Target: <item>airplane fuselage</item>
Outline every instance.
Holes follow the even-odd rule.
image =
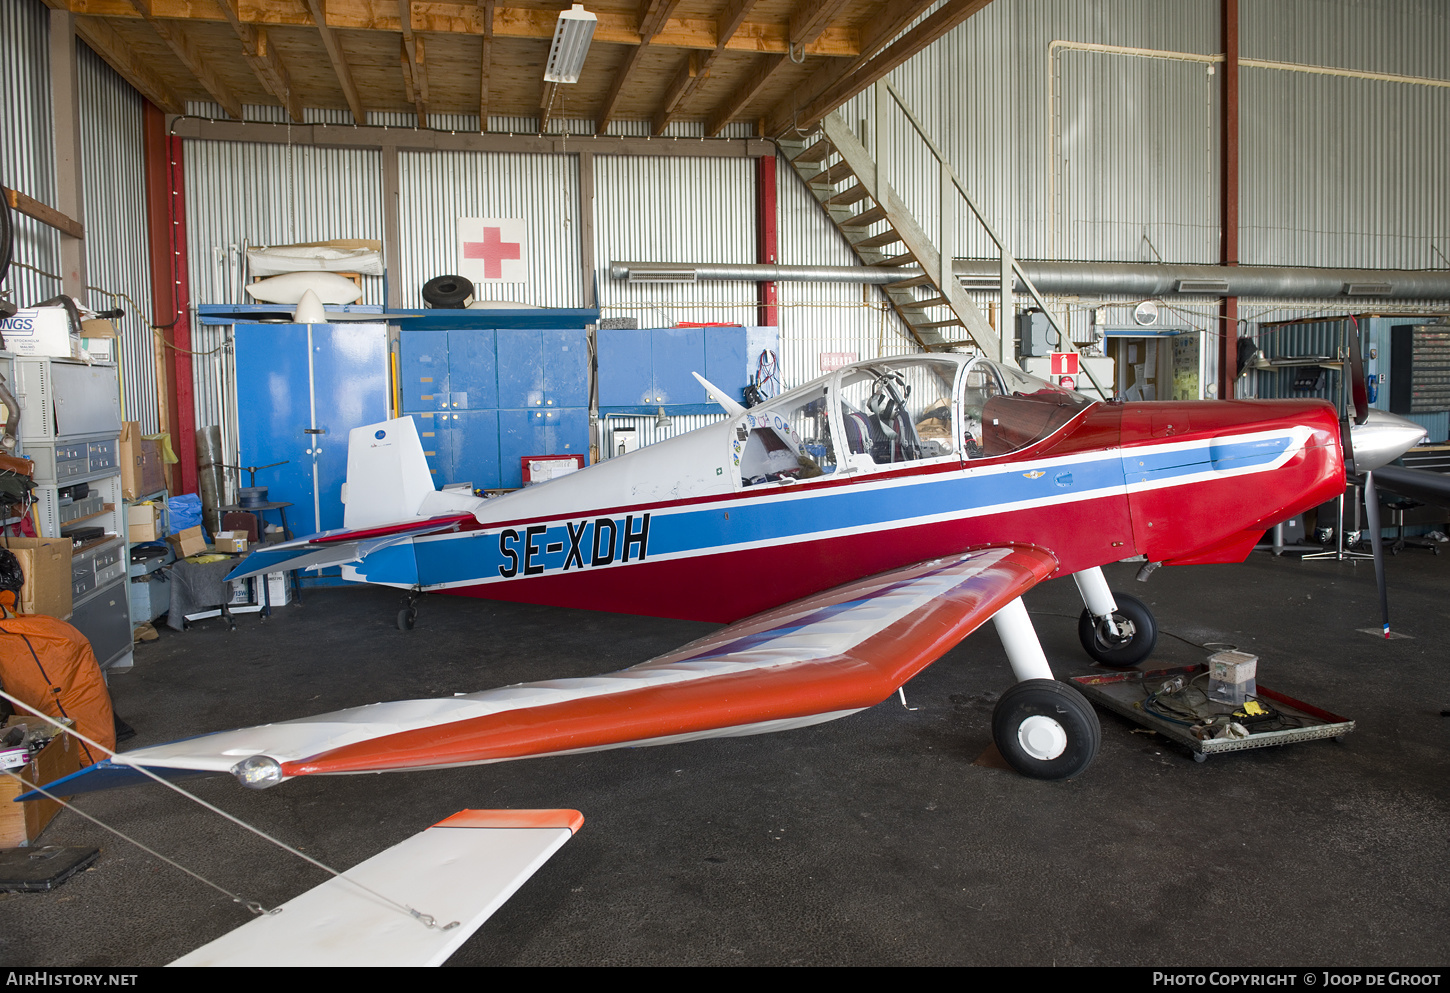
[[[1167,564],[1242,561],[1266,528],[1343,493],[1345,477],[1337,414],[1325,401],[1236,401],[1089,403],[1078,397],[1014,451],[993,455],[990,425],[984,451],[968,436],[981,413],[957,387],[949,424],[934,447],[925,444],[926,429],[898,416],[896,424],[918,443],[902,461],[885,461],[879,437],[871,459],[868,438],[846,437],[849,420],[868,421],[846,401],[849,368],[741,415],[541,485],[487,501],[460,532],[422,537],[376,554],[346,573],[350,578],[468,596],[726,623],[812,593],[914,562],[1010,540],[1050,550],[1062,575],[1140,555]],[[754,436],[768,429],[774,415],[776,432],[816,474],[766,474],[747,479]],[[823,398],[812,407],[817,436],[772,414],[815,389]],[[932,369],[941,375],[952,369],[938,356]],[[960,360],[959,385],[972,363]]]

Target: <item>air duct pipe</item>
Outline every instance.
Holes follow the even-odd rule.
[[[1228,296],[1277,299],[1416,300],[1450,299],[1450,270],[1381,270],[1264,266],[1171,265],[1135,263],[1018,261],[1020,266],[1041,293],[1092,296],[1117,295],[1144,298],[1175,296],[1223,297]],[[693,282],[697,280],[795,281],[885,284],[921,275],[915,267],[815,266],[617,262],[611,264],[611,276],[633,282]],[[999,261],[956,260],[952,268],[967,289],[993,291],[1000,288]],[[1027,291],[1019,278],[1014,281],[1014,292]]]

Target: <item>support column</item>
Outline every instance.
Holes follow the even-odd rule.
[[[54,135],[56,194],[55,208],[84,226],[82,171],[77,64],[73,14],[66,10],[50,9],[49,14],[49,49]],[[84,240],[61,231],[59,235],[61,257],[62,291],[84,304],[89,304],[86,287],[88,282]]]
[[[771,265],[778,265],[777,159],[773,156],[762,156],[756,160],[757,195],[756,199],[757,263]],[[775,281],[760,281],[758,285],[759,321],[760,326],[778,326],[777,285]]]
[[[184,188],[181,139],[168,136],[164,112],[147,101],[143,113],[149,255],[151,267],[153,320],[164,344],[163,383],[157,383],[164,396],[166,418],[162,429],[170,432],[173,448],[180,462],[168,468],[168,487],[173,494],[197,492],[198,477],[195,448],[196,425],[186,250]]]
[[[383,184],[383,257],[387,281],[385,307],[390,312],[401,308],[401,287],[397,276],[401,273],[400,256],[400,172],[398,147],[394,145],[385,145],[380,149]]]
[[[1221,263],[1225,265],[1239,265],[1239,65],[1238,0],[1221,0],[1222,34],[1224,49],[1221,120]],[[1231,399],[1235,395],[1237,359],[1238,302],[1236,297],[1225,297],[1222,303],[1218,355],[1218,398]]]
[[[581,268],[583,283],[583,306],[587,308],[597,307],[596,292],[596,269],[594,245],[594,154],[590,152],[581,152],[578,157],[578,194],[579,200],[577,210]]]

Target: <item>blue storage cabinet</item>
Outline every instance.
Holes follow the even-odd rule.
[[[747,327],[713,327],[705,328],[670,328],[627,330],[602,330],[597,333],[599,402],[602,414],[652,414],[662,407],[670,414],[710,414],[720,410],[693,375],[696,371],[724,391],[727,397],[739,404],[749,376],[747,338]]]
[[[241,465],[286,464],[257,473],[257,484],[268,488],[269,501],[289,502],[288,523],[299,535],[343,527],[342,485],[346,478],[348,435],[352,428],[388,419],[389,393],[387,328],[381,324],[306,325],[288,324],[237,324],[234,331],[238,404],[238,435]]]
[[[404,410],[416,420],[429,466],[438,485],[468,481],[476,489],[515,488],[522,485],[521,458],[540,454],[588,454],[589,354],[587,332],[582,329],[500,328],[496,329],[404,330],[400,333],[400,393]]]

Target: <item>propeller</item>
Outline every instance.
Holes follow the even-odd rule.
[[[1391,463],[1424,439],[1426,432],[1423,427],[1405,418],[1370,407],[1358,323],[1352,316],[1349,346],[1351,400],[1347,405],[1341,427],[1347,474],[1363,476],[1366,521],[1370,534],[1376,582],[1380,603],[1384,638],[1391,637],[1378,496],[1373,472]]]

